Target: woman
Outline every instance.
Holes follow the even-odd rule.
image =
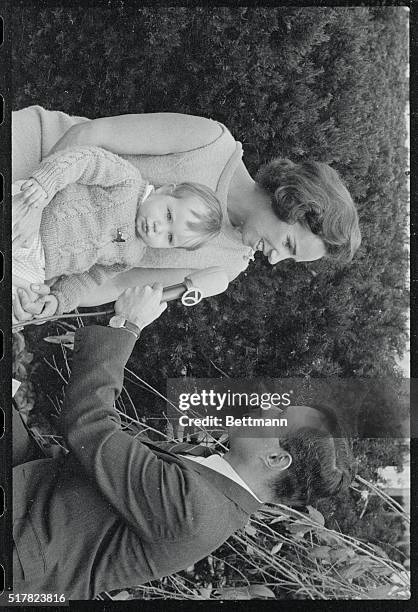
[[[314,162],[293,163],[288,160],[274,160],[259,171],[254,181],[242,161],[242,147],[222,124],[206,118],[172,113],[135,114],[89,120],[34,106],[13,113],[13,180],[26,178],[43,157],[50,152],[81,144],[97,145],[124,156],[140,170],[144,177],[155,183],[197,181],[215,189],[224,209],[224,226],[220,236],[196,252],[178,250],[174,257],[156,249],[149,251],[141,261],[141,266],[120,275],[86,298],[83,306],[94,305],[115,300],[126,287],[160,282],[166,285],[181,281],[190,270],[215,265],[225,267],[231,280],[247,267],[255,251],[262,251],[272,265],[289,257],[299,261],[312,261],[325,256],[349,262],[361,242],[356,209],[349,193],[336,172],[326,164]]]

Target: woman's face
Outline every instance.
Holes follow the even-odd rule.
[[[322,258],[326,253],[325,245],[321,238],[314,234],[307,228],[300,223],[289,224],[278,219],[270,205],[255,208],[244,224],[242,230],[242,239],[244,244],[251,247],[256,251],[262,251],[272,265],[289,258],[293,259],[298,262],[313,261]]]

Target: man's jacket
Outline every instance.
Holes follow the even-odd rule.
[[[184,569],[216,549],[234,532],[245,525],[250,514],[261,505],[250,493],[229,479],[205,466],[141,441],[123,431],[114,404],[122,388],[124,367],[134,346],[134,336],[123,330],[92,326],[77,331],[71,380],[67,388],[61,422],[71,453],[62,460],[48,459],[28,462],[14,468],[14,592],[63,593],[67,599],[91,599],[101,592],[137,585]]]

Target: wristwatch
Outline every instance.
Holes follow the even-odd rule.
[[[127,320],[123,314],[117,314],[112,316],[109,321],[108,326],[114,328],[122,328],[135,335],[137,340],[139,338],[141,330],[139,326]]]

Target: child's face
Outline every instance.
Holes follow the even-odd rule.
[[[205,207],[201,200],[191,194],[178,199],[171,195],[172,188],[164,186],[159,188],[154,192],[139,206],[136,219],[136,227],[137,233],[148,246],[155,248],[171,248],[189,246],[196,238],[196,231],[192,231],[188,226],[188,222],[196,222],[197,218],[195,213],[202,215],[205,211]]]

